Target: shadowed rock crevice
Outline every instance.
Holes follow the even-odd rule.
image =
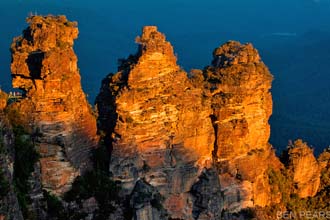
[[[212,123],[212,124],[214,131],[215,134],[218,134],[218,125],[219,121],[218,121],[216,116],[214,115],[210,115],[210,116]],[[215,161],[216,159],[216,158],[219,146],[218,148],[218,142],[217,137],[219,136],[215,135],[214,146],[214,148],[212,152],[212,156]]]
[[[23,38],[30,42],[33,42],[34,38],[33,40],[32,32],[32,28],[31,27],[27,27],[24,31],[23,29]],[[16,42],[17,46],[21,46],[20,45],[18,41]]]
[[[36,51],[31,53],[30,53],[26,61],[29,69],[30,75],[31,78],[36,79],[41,79],[41,76],[42,62],[44,58],[45,54],[41,51]]]
[[[119,65],[118,70],[121,73],[115,75],[111,73],[106,78],[102,80],[100,92],[96,98],[95,105],[96,103],[98,113],[98,117],[97,122],[98,132],[101,136],[107,149],[109,152],[109,157],[112,150],[112,144],[113,140],[116,135],[112,135],[116,126],[118,120],[123,122],[123,118],[118,118],[118,115],[116,111],[116,97],[123,88],[127,87],[128,75],[129,71],[136,62],[136,57],[132,55],[127,59],[119,59],[118,62]]]

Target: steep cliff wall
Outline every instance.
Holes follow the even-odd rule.
[[[75,22],[70,22],[63,16],[49,16],[45,17],[33,16],[28,19],[29,27],[23,31],[23,35],[14,39],[11,46],[12,56],[11,68],[13,80],[13,87],[23,90],[23,98],[10,106],[10,110],[17,113],[17,120],[22,125],[33,135],[36,148],[41,156],[40,161],[41,176],[43,187],[55,194],[61,194],[69,189],[73,179],[90,165],[90,151],[97,145],[96,128],[96,120],[81,88],[79,70],[77,66],[77,58],[73,50],[73,41],[78,37],[78,30]]]
[[[272,76],[267,68],[262,62],[258,53],[250,44],[242,45],[237,42],[231,41],[216,49],[213,54],[214,58],[212,65],[205,70],[205,74],[209,91],[212,98],[212,106],[216,119],[215,124],[217,124],[217,144],[216,154],[217,158],[230,160],[238,156],[243,156],[254,149],[265,150],[269,149],[268,141],[270,133],[270,127],[268,123],[269,118],[272,112],[272,100],[270,92]]]
[[[101,125],[111,137],[112,147],[110,171],[115,179],[122,181],[128,193],[140,190],[136,183],[142,181],[146,183],[139,186],[150,186],[160,193],[165,199],[162,204],[172,218],[192,219],[193,197],[189,192],[196,181],[202,169],[211,166],[214,140],[214,132],[210,116],[211,110],[209,103],[203,99],[201,89],[195,88],[189,80],[186,73],[177,65],[172,46],[165,40],[165,36],[157,31],[155,26],[144,27],[142,35],[136,39],[140,46],[137,55],[131,57],[122,63],[118,73],[111,75],[103,81],[102,89],[97,102],[101,121]],[[139,219],[146,219],[142,216],[150,214],[147,204],[140,204],[139,208],[135,207]],[[113,128],[106,129],[106,124],[110,125],[112,119],[116,120]]]
[[[272,100],[270,92],[272,76],[262,61],[257,51],[253,48],[251,44],[242,45],[237,42],[231,41],[214,50],[213,54],[214,58],[212,65],[206,68],[203,73],[205,82],[204,80],[205,95],[210,98],[211,102],[213,123],[216,133],[216,140],[214,148],[214,155],[217,166],[219,170],[221,186],[224,193],[224,199],[225,209],[232,211],[237,211],[243,208],[257,206],[265,206],[271,203],[269,180],[268,181],[267,170],[271,167],[278,169],[281,165],[268,142],[270,131],[268,120],[272,112]],[[197,78],[193,73],[193,78]]]

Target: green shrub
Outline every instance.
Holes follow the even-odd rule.
[[[164,210],[164,208],[162,204],[165,200],[165,198],[159,193],[158,193],[154,195],[154,197],[150,202],[151,206],[155,208],[159,211]]]
[[[48,212],[47,213],[52,216],[59,216],[63,215],[64,211],[64,208],[60,200],[54,195],[53,195],[46,191],[43,191],[44,199],[45,199],[47,204],[47,208]]]
[[[4,172],[2,167],[0,167],[0,200],[2,200],[8,193],[10,188],[8,180],[7,180]],[[4,150],[2,140],[0,136],[0,158],[4,152]],[[1,136],[1,131],[0,134]]]
[[[97,148],[93,151],[93,155],[94,169],[98,171],[100,171],[106,173],[109,171],[110,155],[110,151],[106,145],[105,146],[104,138],[102,138],[99,144],[99,147]]]
[[[61,49],[65,49],[70,47],[69,43],[61,41],[62,40],[57,40],[56,42],[56,46]]]
[[[8,193],[10,189],[10,187],[9,183],[6,178],[4,173],[1,167],[0,168],[0,200],[2,200]]]
[[[14,173],[14,184],[20,206],[22,210],[24,217],[26,217],[31,214],[28,211],[27,207],[30,202],[30,198],[29,198],[28,194],[31,188],[30,184],[28,180],[34,170],[34,164],[39,160],[39,155],[36,151],[30,139],[30,136],[25,132],[23,127],[19,126],[15,126],[13,130],[15,137],[15,144],[14,146],[15,150]]]
[[[129,116],[126,118],[126,122],[129,123],[133,123],[134,121],[135,120],[131,117]]]
[[[109,176],[104,172],[99,170],[97,171],[91,171],[82,176],[77,177],[72,186],[71,190],[64,195],[64,200],[68,202],[75,201],[79,204],[83,200],[87,199],[91,197],[95,197],[99,205],[99,218],[106,217],[116,209],[113,204],[119,201],[118,193],[120,189],[119,184],[111,180]]]
[[[14,126],[14,130],[16,127],[16,129],[21,128],[22,130],[22,125],[21,127],[22,122],[21,115],[17,109],[13,109],[9,107],[6,108],[5,111],[6,116],[9,120],[11,125]]]
[[[292,194],[291,193],[290,198],[287,203],[286,206],[289,211],[296,211],[298,212],[303,210],[307,210],[310,208],[308,207],[307,206],[307,201],[306,199],[302,199],[296,194]]]
[[[51,219],[62,220],[78,220],[85,219],[88,215],[84,212],[79,211],[81,210],[72,210],[69,208],[65,209],[61,201],[57,196],[53,195],[46,191],[43,191],[44,198],[47,205],[46,210],[47,210],[47,214],[51,216],[53,218]]]
[[[272,188],[272,193],[277,194],[279,191],[281,194],[283,203],[286,204],[290,201],[290,195],[293,190],[292,188],[293,184],[292,175],[288,174],[286,170],[275,171],[274,169],[269,169],[268,171],[269,183],[273,189]]]

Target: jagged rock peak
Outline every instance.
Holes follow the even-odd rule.
[[[233,65],[238,64],[259,63],[261,60],[257,50],[250,43],[246,44],[242,44],[238,42],[234,41],[229,41],[223,45],[216,49],[215,49],[213,53],[214,59],[212,63],[215,67],[224,67]]]
[[[73,41],[78,35],[77,23],[68,21],[65,16],[33,16],[27,19],[29,26],[23,32],[22,36],[15,38],[11,46],[12,58],[11,68],[13,80],[13,87],[23,90],[23,97],[8,108],[20,113],[16,117],[20,119],[20,125],[33,134],[40,134],[36,140],[36,147],[41,155],[40,162],[42,183],[44,188],[55,194],[61,194],[68,190],[75,177],[91,166],[90,154],[92,149],[97,146],[98,138],[96,134],[96,120],[81,87],[79,70],[77,66],[77,58],[73,50]]]
[[[136,37],[136,42],[140,44],[141,45],[140,50],[140,51],[142,55],[146,54],[150,54],[156,52],[161,53],[170,57],[175,58],[174,54],[173,53],[173,48],[169,42],[166,39],[165,35],[159,32],[156,26],[145,26],[142,31],[142,33],[141,37]]]
[[[209,94],[212,98],[212,106],[218,129],[217,147],[218,145],[217,154],[220,159],[228,158],[246,154],[253,149],[269,149],[268,141],[270,133],[270,127],[268,123],[269,118],[272,112],[272,99],[270,91],[272,80],[272,76],[268,69],[261,60],[257,50],[250,44],[243,45],[238,42],[230,41],[220,47],[214,50],[214,56],[213,65],[206,68],[204,72],[204,77],[206,78]]]
[[[220,181],[224,194],[224,206],[227,210],[234,212],[242,208],[257,206],[265,206],[271,203],[271,199],[269,196],[270,187],[268,183],[267,172],[268,167],[279,167],[278,162],[268,142],[270,134],[270,127],[268,121],[272,111],[272,98],[270,92],[272,77],[267,67],[263,64],[257,51],[251,44],[247,44],[243,45],[237,42],[231,41],[214,50],[213,54],[214,58],[212,65],[206,68],[203,73],[206,83],[204,88],[207,88],[205,92],[211,98],[211,106],[213,110],[212,118],[214,129],[216,133],[216,139],[214,149],[214,155],[219,167],[222,167],[220,174]]]
[[[69,47],[73,46],[74,40],[78,37],[78,33],[77,22],[71,22],[67,20],[66,16],[62,15],[58,16],[48,15],[50,16],[32,16],[26,19],[30,26],[23,32],[23,38],[26,40],[22,42],[22,48],[26,44],[28,44],[36,49],[44,50],[51,49],[57,47],[67,46]]]
[[[314,197],[318,191],[320,184],[321,168],[313,153],[313,151],[306,143],[299,139],[294,142],[289,144],[288,148],[287,157],[288,157],[286,162],[289,169],[293,174],[293,180],[297,187],[296,192],[301,198],[305,198],[309,196]]]
[[[35,87],[33,82],[26,79],[36,80],[39,79],[44,79],[47,77],[59,79],[59,77],[69,73],[78,71],[77,64],[77,59],[72,49],[74,40],[78,37],[78,32],[77,23],[68,21],[65,16],[33,16],[26,19],[29,25],[23,32],[23,36],[15,37],[11,46],[12,60],[11,68],[13,80],[13,87],[27,91],[34,87]],[[62,68],[62,73],[54,70],[59,68]]]
[[[165,35],[159,32],[155,26],[147,26],[143,28],[142,35],[136,38],[136,42],[140,45],[139,50],[136,56],[137,63],[131,70],[129,75],[128,84],[134,87],[134,84],[145,81],[151,80],[151,79],[164,76],[179,70],[180,68],[176,63],[177,59],[174,53],[173,48],[171,45],[166,39]]]
[[[319,154],[318,161],[322,169],[328,169],[330,166],[330,147],[326,148],[320,155]]]
[[[110,171],[115,180],[120,180],[126,195],[134,195],[131,191],[139,189],[138,180],[143,180],[157,191],[165,198],[163,205],[172,219],[192,219],[194,196],[189,192],[198,178],[204,167],[210,167],[212,163],[212,155],[214,139],[214,132],[210,118],[211,110],[208,102],[202,95],[201,89],[194,87],[183,70],[177,65],[172,46],[165,40],[165,36],[157,31],[156,27],[145,27],[141,36],[138,40],[140,47],[137,55],[126,60],[121,65],[130,68],[119,68],[119,72],[106,78],[103,82],[102,88],[97,100],[100,119],[100,127],[105,130],[109,145],[112,149],[110,161]],[[155,213],[148,201],[142,206],[135,207],[137,216],[150,215],[149,219],[157,219],[152,217]],[[213,187],[214,191],[220,192],[218,188]],[[146,219],[139,216],[137,219]],[[128,80],[124,77],[128,76]]]

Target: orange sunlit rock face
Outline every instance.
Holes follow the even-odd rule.
[[[269,118],[272,112],[272,98],[270,92],[272,76],[267,68],[261,60],[257,50],[253,48],[251,44],[243,45],[237,42],[231,41],[214,50],[213,54],[214,58],[212,65],[206,68],[203,73],[206,80],[206,93],[211,100],[213,112],[213,125],[216,131],[215,154],[216,161],[221,168],[220,174],[221,184],[225,193],[224,200],[224,207],[229,210],[236,211],[246,207],[261,206],[265,206],[271,203],[270,188],[267,173],[268,167],[281,167],[280,163],[272,151],[268,142],[270,134],[270,127],[268,123]]]
[[[13,80],[13,87],[23,90],[23,98],[9,107],[13,110],[18,110],[20,121],[24,127],[36,136],[36,146],[41,156],[41,171],[43,187],[55,194],[61,194],[69,189],[74,178],[91,165],[90,152],[97,144],[98,139],[96,135],[96,120],[81,88],[79,71],[77,65],[77,58],[73,50],[73,43],[78,35],[78,29],[75,22],[68,21],[65,16],[33,16],[28,19],[29,27],[23,31],[23,35],[14,39],[11,46],[12,56],[11,68]]]
[[[225,159],[230,159],[239,155],[244,155],[253,149],[260,149],[269,150],[268,141],[270,133],[270,127],[268,121],[272,111],[272,98],[270,92],[272,77],[268,69],[260,59],[258,52],[253,48],[251,44],[242,45],[237,42],[228,42],[214,51],[214,55],[213,66],[206,69],[206,76],[208,80],[214,110],[214,114],[217,119],[217,147],[218,145],[217,154],[218,158]]]
[[[139,49],[137,55],[125,61],[119,69],[122,70],[104,81],[101,92],[98,98],[98,104],[101,119],[112,111],[116,122],[112,132],[112,144],[113,148],[110,166],[110,170],[115,178],[124,182],[124,187],[128,190],[132,189],[136,180],[143,178],[150,184],[158,189],[161,194],[168,198],[165,204],[172,217],[190,219],[177,207],[172,205],[174,199],[177,205],[189,207],[193,204],[186,204],[190,197],[186,194],[197,179],[199,172],[203,167],[208,166],[212,160],[212,155],[214,140],[214,132],[210,118],[211,110],[210,105],[203,99],[201,89],[195,88],[189,80],[186,73],[176,64],[176,59],[171,44],[167,42],[164,35],[157,31],[155,26],[144,27],[142,36],[137,38]],[[110,118],[105,117],[103,123],[109,125]],[[111,106],[116,106],[111,110]]]
[[[311,197],[315,196],[318,191],[320,185],[321,167],[315,157],[311,148],[305,143],[301,140],[296,140],[293,144],[289,146],[288,153],[289,158],[288,159],[288,168],[292,173],[293,177],[293,181],[296,186],[296,193],[302,198]]]
[[[140,45],[140,55],[137,62],[128,74],[128,81],[127,89],[123,90],[116,100],[116,107],[120,117],[130,123],[125,123],[125,128],[128,132],[124,131],[121,123],[117,123],[115,132],[121,135],[124,143],[128,140],[134,138],[133,142],[137,145],[138,151],[143,152],[153,151],[153,147],[163,150],[169,147],[181,149],[187,151],[184,160],[191,161],[196,161],[203,157],[211,157],[213,143],[212,134],[213,129],[208,117],[211,109],[203,105],[200,91],[192,86],[187,77],[185,72],[177,65],[172,46],[165,40],[165,36],[157,31],[156,27],[144,27],[142,36],[137,41]],[[150,163],[154,163],[151,159],[157,159],[148,155]]]
[[[7,105],[7,100],[8,96],[5,92],[1,91],[1,88],[0,91],[0,111],[2,111]]]

